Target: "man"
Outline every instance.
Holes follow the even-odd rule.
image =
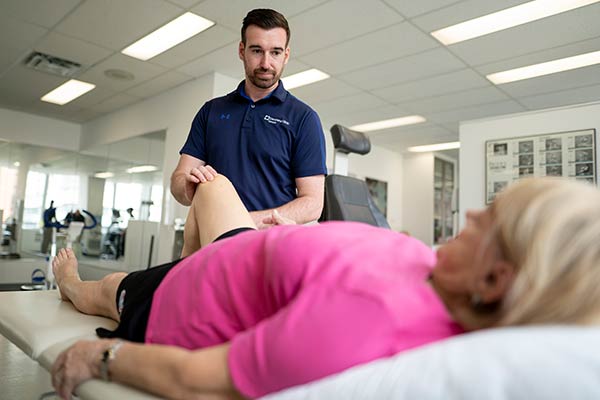
[[[171,192],[181,204],[190,206],[197,184],[213,180],[217,173],[227,176],[233,184],[258,227],[265,228],[279,223],[280,217],[298,223],[304,223],[315,220],[320,216],[323,204],[325,164],[325,147],[322,129],[317,113],[285,90],[280,78],[290,54],[289,44],[290,32],[285,16],[269,8],[249,11],[243,22],[238,54],[244,65],[246,77],[234,92],[206,103],[194,118],[188,138],[180,153],[180,160],[171,178]]]

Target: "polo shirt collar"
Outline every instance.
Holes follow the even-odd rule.
[[[282,81],[280,80],[278,85],[275,90],[271,92],[265,97],[259,100],[259,101],[268,99],[272,97],[276,99],[280,102],[284,102],[286,98],[288,93],[284,87]],[[242,80],[238,86],[235,92],[237,95],[247,100],[252,101],[252,100],[246,93],[244,88],[245,86],[245,80]]]

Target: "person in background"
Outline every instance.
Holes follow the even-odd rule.
[[[53,228],[56,228],[58,222],[56,218],[56,209],[54,206],[54,202],[55,201],[51,200],[50,205],[43,213],[43,220],[44,224],[42,241],[40,250],[42,254],[47,254],[49,249],[48,248],[52,240],[52,232]]]
[[[459,235],[434,253],[429,247],[413,238],[389,230],[352,222],[328,222],[312,226],[286,225],[259,232],[228,179],[218,174],[212,181],[198,185],[192,206],[198,223],[205,227],[199,241],[206,246],[183,260],[144,271],[108,275],[100,281],[80,281],[73,252],[62,249],[52,266],[63,298],[84,313],[102,315],[120,322],[115,331],[97,330],[104,339],[78,342],[57,357],[52,369],[52,382],[60,396],[67,399],[80,382],[99,377],[137,387],[167,398],[254,398],[296,385],[307,383],[361,364],[473,330],[499,326],[538,324],[600,324],[600,245],[600,191],[591,185],[556,178],[522,179],[499,194],[493,204],[484,210],[467,212],[467,223]]]
[[[290,55],[290,29],[284,15],[270,9],[256,9],[249,12],[243,20],[238,55],[244,66],[245,78],[234,91],[225,96],[208,101],[195,116],[187,140],[180,152],[179,162],[171,177],[171,192],[178,202],[186,206],[190,205],[198,183],[212,180],[219,173],[229,177],[259,230],[278,224],[275,210],[283,217],[301,223],[318,220],[323,208],[325,164],[325,143],[322,127],[317,113],[286,90],[280,79]],[[195,220],[191,214],[188,220]]]

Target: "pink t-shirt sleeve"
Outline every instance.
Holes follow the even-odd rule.
[[[357,293],[350,290],[328,290],[327,288],[309,287],[293,302],[268,319],[263,321],[253,328],[239,334],[233,339],[228,358],[230,372],[235,386],[242,394],[254,398],[292,386],[302,384],[341,371],[354,365],[392,354],[387,338],[393,335],[392,319],[384,305],[376,299],[362,293]]]

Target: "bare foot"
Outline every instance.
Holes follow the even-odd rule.
[[[69,281],[74,279],[80,282],[80,278],[78,272],[78,263],[75,255],[72,250],[63,248],[58,253],[53,260],[52,266],[53,273],[61,295],[61,299],[68,302],[69,298],[64,293]],[[64,290],[60,290],[62,286]]]

